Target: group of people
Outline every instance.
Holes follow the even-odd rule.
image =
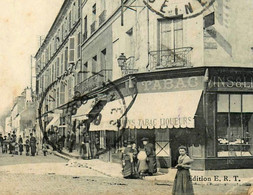
[[[2,149],[2,153],[8,153],[12,155],[12,156],[17,155],[22,155],[25,149],[25,151],[26,156],[33,156],[38,155],[39,145],[36,139],[33,134],[34,133],[30,133],[30,139],[29,136],[27,136],[25,142],[23,142],[23,137],[22,139],[21,135],[17,138],[15,131],[11,134],[12,133],[8,133],[8,136],[1,137],[3,136],[1,134],[0,136],[0,140]],[[44,153],[44,148],[43,151]]]
[[[157,172],[156,158],[154,146],[151,142],[150,144],[148,138],[142,138],[143,146],[138,150],[136,146],[136,143],[129,141],[123,143],[125,144],[122,150],[122,169],[123,167],[122,173],[124,178],[141,178],[144,176],[148,175],[152,175]]]
[[[122,151],[122,169],[123,167],[122,173],[124,178],[142,178],[143,176],[152,175],[157,172],[156,160],[155,151],[153,144],[149,142],[148,138],[142,138],[143,147],[138,150],[134,142],[128,141]],[[186,153],[188,149],[184,146],[180,146],[178,150],[179,150],[178,164],[176,165],[177,171],[174,182],[172,193],[174,195],[194,195],[193,187],[189,170],[193,161]]]

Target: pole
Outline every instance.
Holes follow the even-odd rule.
[[[31,78],[30,82],[31,92],[32,90],[32,78],[33,80],[32,71],[32,66],[33,60],[33,56],[31,54],[31,75],[29,76],[31,76],[30,80]]]
[[[123,1],[125,0],[121,0],[121,26],[124,26],[124,17],[123,12],[124,2]]]

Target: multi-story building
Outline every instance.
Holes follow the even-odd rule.
[[[80,44],[81,38],[80,6],[81,2],[80,0],[69,0],[64,2],[54,22],[45,39],[37,52],[36,56],[36,92],[38,100],[38,109],[40,110],[37,123],[41,125],[41,129],[50,129],[54,124],[58,126],[61,120],[61,133],[65,135],[65,127],[66,129],[65,120],[70,125],[71,118],[68,113],[65,113],[60,116],[59,108],[65,105],[72,100],[74,93],[73,89],[76,82],[74,73],[72,72],[80,62],[81,56]]]
[[[36,110],[35,103],[32,98],[32,94],[31,89],[27,87],[21,94],[20,96],[16,97],[12,108],[11,111],[10,117],[6,117],[6,132],[11,133],[15,132],[17,136],[21,136],[20,135],[24,138],[30,135],[30,133],[34,133],[35,128],[36,116]]]
[[[253,6],[249,0],[243,2],[216,0],[163,1],[147,0],[83,0],[80,5],[80,35],[74,53],[79,53],[81,47],[80,62],[76,57],[74,74],[64,77],[65,80],[74,76],[75,83],[67,87],[74,86],[70,91],[80,97],[76,99],[67,98],[67,89],[61,86],[61,81],[57,82],[52,89],[56,89],[56,98],[60,103],[49,109],[51,103],[44,103],[43,113],[49,112],[60,106],[73,119],[68,121],[80,140],[83,132],[88,129],[91,136],[91,143],[96,146],[95,139],[98,134],[100,138],[99,148],[110,152],[109,159],[117,157],[115,149],[119,148],[124,140],[134,140],[140,147],[142,137],[147,137],[155,145],[158,165],[161,169],[176,166],[178,154],[177,149],[179,145],[186,145],[194,161],[193,169],[210,169],[247,168],[251,167],[253,142],[252,117],[253,110],[251,103],[253,99],[252,54],[253,40],[249,39],[249,34],[253,32],[253,26],[249,23],[253,13],[247,10],[242,13],[237,10],[243,7],[248,8]],[[43,53],[50,47],[50,41],[53,37],[53,32],[57,32],[57,25],[61,18],[68,17],[66,0],[59,14],[46,39],[37,54],[37,67]],[[54,79],[45,85],[46,70],[53,64],[54,57],[37,73],[38,94],[43,94],[46,88]],[[69,113],[64,103],[69,105],[74,103],[78,108],[77,113]],[[57,91],[65,95],[65,101],[61,103]],[[70,62],[65,61],[69,67]]]

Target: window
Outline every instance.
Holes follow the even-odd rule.
[[[70,37],[69,40],[69,52],[68,63],[75,63],[75,37],[73,36],[74,37]]]
[[[97,56],[94,56],[92,59],[92,74],[95,74],[97,71]]]
[[[217,127],[218,149],[218,157],[239,156],[253,156],[253,146],[252,148],[253,142],[252,138],[253,136],[253,108],[252,104],[253,100],[253,94],[217,94],[217,118],[216,123]]]
[[[158,50],[156,54],[157,62],[157,66],[165,67],[182,66],[186,63],[186,54],[184,53],[183,46],[183,20],[181,19],[167,20],[169,19],[162,19],[164,20],[159,20],[158,37]]]
[[[71,31],[72,25],[72,12],[70,10],[69,15],[69,24],[68,29],[69,27],[69,33]]]
[[[96,15],[96,5],[95,3],[92,7],[92,14],[95,15]]]
[[[101,68],[102,70],[106,69],[106,49],[105,49],[101,51]]]
[[[84,18],[84,28],[83,41],[87,39],[88,33],[87,32],[88,30],[87,17],[86,15]]]
[[[77,59],[80,59],[81,57],[81,32],[78,33],[77,42],[77,53],[76,51],[77,55]]]
[[[65,50],[65,72],[68,68],[68,47],[66,47]]]
[[[65,102],[65,83],[63,82],[61,82],[60,91],[60,105],[64,104]]]

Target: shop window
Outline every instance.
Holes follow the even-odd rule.
[[[225,157],[234,156],[232,157],[241,156],[252,156],[253,152],[253,142],[252,138],[253,134],[253,107],[251,106],[253,98],[253,95],[247,94],[218,94],[217,100],[217,112],[218,110],[216,122],[217,127],[218,149],[218,157]]]

